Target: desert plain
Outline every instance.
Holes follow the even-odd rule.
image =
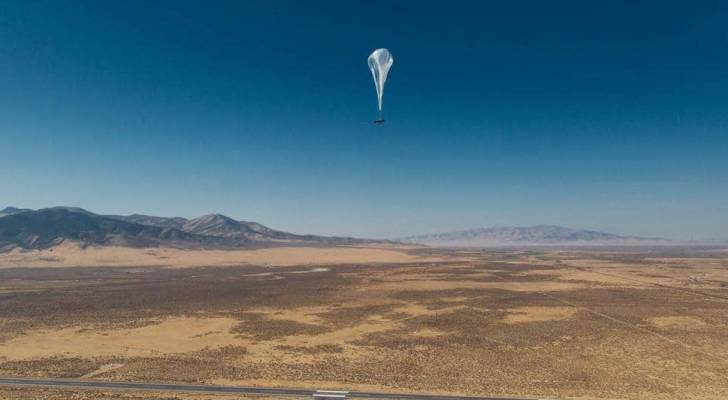
[[[47,251],[15,251],[0,255],[0,377],[42,377],[145,382],[172,382],[475,395],[597,399],[728,399],[728,250],[703,247],[613,248],[439,249],[408,246],[293,248],[208,252],[167,249],[79,248],[67,244]],[[0,398],[101,398],[228,399],[232,396],[81,391],[0,386]]]

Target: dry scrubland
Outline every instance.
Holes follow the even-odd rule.
[[[66,262],[36,253],[14,254],[0,259],[0,374],[0,376],[26,376],[145,381],[182,382],[442,393],[636,399],[726,399],[728,390],[728,252],[703,249],[473,251],[381,248],[337,250],[333,259],[329,249],[303,250],[309,257],[297,267],[294,254],[247,257],[235,264],[229,255],[222,256],[224,266],[195,267],[159,259],[147,265],[174,265],[188,268],[118,266],[119,258],[108,267],[55,267]],[[0,388],[0,398],[68,398],[70,391]],[[188,395],[77,392],[78,398],[192,398]],[[46,257],[46,267],[25,268],[21,257]],[[199,265],[217,265],[198,256]],[[362,250],[378,257],[368,261]]]
[[[365,247],[349,246],[325,247],[278,247],[253,250],[189,250],[169,248],[98,247],[98,246],[83,247],[73,243],[64,243],[49,249],[41,250],[23,250],[18,248],[6,253],[0,253],[0,268],[17,267],[75,267],[120,266],[171,267],[180,268],[210,266],[268,265],[273,266],[290,266],[312,264],[364,263],[395,263],[427,260],[405,253],[396,248],[387,245]],[[442,259],[429,257],[428,260],[437,261]]]
[[[224,395],[173,393],[165,393],[150,391],[115,391],[93,390],[80,390],[49,388],[30,388],[26,387],[20,388],[0,386],[0,399],[19,400],[36,400],[40,399],[47,400],[156,400],[268,400],[272,399],[279,400],[291,400],[295,399],[300,400],[300,398],[290,398],[278,396],[274,397],[262,396]]]

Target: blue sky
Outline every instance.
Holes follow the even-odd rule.
[[[294,232],[386,237],[495,225],[553,224],[629,234],[694,239],[728,237],[728,6],[719,2],[559,2],[533,2],[253,1],[207,2],[17,1],[0,5],[0,204],[33,208],[70,204],[103,213],[138,213],[192,217],[212,211]],[[376,97],[365,57],[376,47],[388,47],[396,58],[383,97],[387,124],[375,127]]]

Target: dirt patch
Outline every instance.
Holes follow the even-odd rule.
[[[572,317],[578,310],[573,307],[546,307],[528,306],[508,310],[509,314],[505,317],[504,322],[511,324],[518,323],[537,322],[563,320]]]
[[[183,250],[170,248],[146,249],[107,246],[82,248],[75,244],[66,243],[50,249],[43,250],[21,251],[17,250],[0,254],[0,268],[21,267],[63,267],[76,266],[87,267],[110,266],[156,266],[173,267],[222,266],[251,264],[256,265],[287,266],[318,264],[391,263],[426,262],[444,261],[443,257],[416,256],[408,253],[406,248],[400,249],[391,247],[283,247],[252,250]]]
[[[560,280],[568,281],[589,282],[618,285],[634,285],[635,283],[621,277],[602,273],[573,269],[565,268],[557,271],[549,270],[538,270],[528,271],[520,273],[525,276],[544,276],[542,275],[552,276]]]
[[[81,377],[82,379],[86,379],[95,377],[101,375],[105,373],[124,366],[124,364],[121,364],[112,363],[108,364],[105,364],[101,366],[97,369],[82,376]]]
[[[423,291],[438,291],[460,289],[499,289],[520,292],[557,291],[573,290],[584,286],[578,283],[549,281],[545,282],[509,282],[497,281],[489,282],[467,281],[418,280],[416,281],[392,282],[383,283],[375,286],[367,290],[375,290],[398,291],[408,290]]]
[[[422,338],[429,338],[438,337],[446,334],[446,332],[444,332],[437,330],[427,328],[423,328],[423,329],[408,333],[408,335],[415,337]]]
[[[695,330],[704,328],[709,325],[704,321],[698,318],[689,316],[669,316],[665,317],[658,317],[650,318],[649,321],[655,326],[661,329]]]
[[[320,314],[328,312],[331,308],[327,306],[320,306],[318,307],[304,307],[287,309],[265,308],[261,308],[254,310],[254,312],[265,315],[266,318],[276,320],[283,320],[292,321],[304,324],[315,325],[324,323],[324,321],[321,317]]]
[[[84,327],[74,327],[52,330],[32,331],[0,344],[0,357],[9,360],[24,360],[51,357],[100,357],[123,356],[133,357],[144,356],[159,356],[183,352],[197,351],[210,347],[218,347],[241,343],[230,331],[240,322],[231,318],[195,318],[183,317],[164,320],[160,323],[133,329],[101,330]]]

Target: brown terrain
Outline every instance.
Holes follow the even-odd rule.
[[[199,383],[454,394],[643,399],[726,399],[728,392],[728,251],[703,248],[674,248],[475,250],[381,247],[289,248],[237,251],[94,248],[82,250],[68,245],[45,250],[15,251],[0,255],[0,376]],[[0,387],[0,398],[31,398],[176,399],[227,399],[231,396],[105,392],[83,390]]]
[[[284,397],[278,396],[274,397],[260,396],[224,395],[202,394],[172,393],[163,393],[151,391],[122,391],[84,390],[49,388],[31,388],[25,387],[21,388],[0,386],[0,399],[25,400],[35,400],[39,399],[50,400],[66,400],[70,399],[77,400],[239,400],[243,399],[258,400],[266,400],[270,399],[283,400],[290,400],[295,399],[292,397]]]

